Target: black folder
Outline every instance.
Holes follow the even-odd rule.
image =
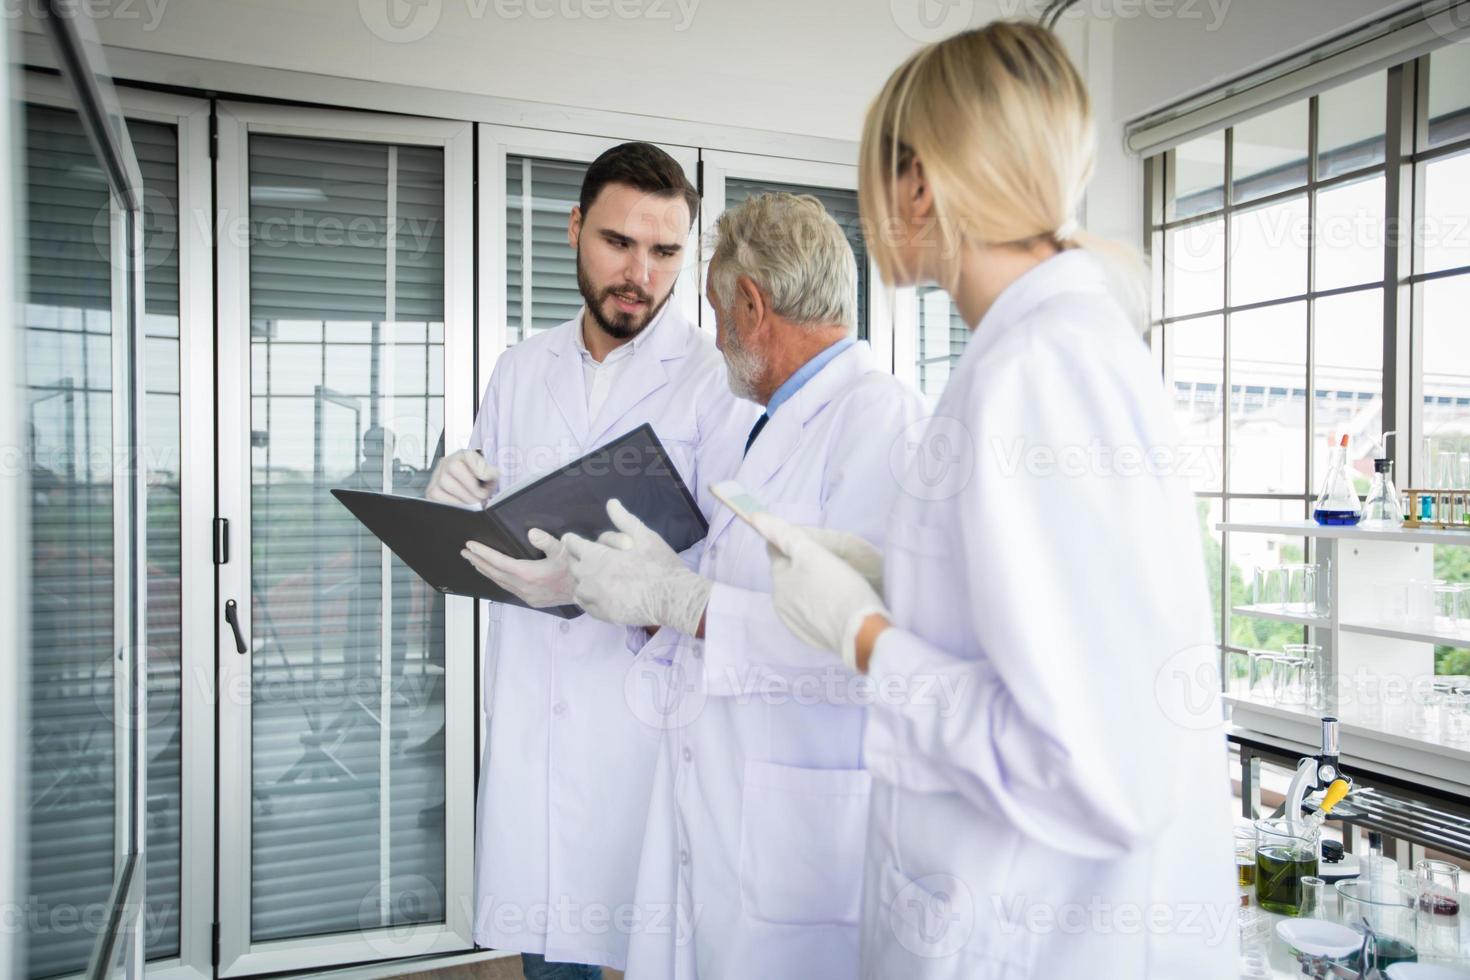
[[[615,497],[678,552],[702,540],[708,529],[706,521],[650,425],[644,424],[623,436],[530,483],[507,490],[482,511],[403,495],[335,488],[330,492],[399,558],[438,591],[524,606],[522,601],[478,573],[460,554],[466,541],[474,540],[515,558],[538,559],[545,556],[528,542],[528,531],[537,527],[558,538],[571,531],[591,540],[613,529],[605,504]],[[582,615],[581,607],[571,605],[539,609],[565,619]]]

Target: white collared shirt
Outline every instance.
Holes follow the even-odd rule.
[[[585,307],[578,319],[579,326],[574,332],[574,341],[583,366],[584,389],[587,397],[587,417],[589,421],[596,419],[609,393],[631,359],[634,352],[652,332],[668,308],[667,302],[664,310],[632,339],[609,352],[600,363],[595,360],[586,345],[583,333],[585,326]]]

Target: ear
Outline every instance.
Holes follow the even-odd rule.
[[[574,205],[570,213],[568,228],[568,244],[575,252],[578,247],[582,223],[582,213],[580,207]]]
[[[769,311],[769,306],[764,296],[752,278],[742,274],[736,279],[735,298],[733,311],[737,324],[743,324],[747,332],[758,330],[767,318]]]
[[[916,222],[925,221],[932,217],[934,205],[932,187],[928,181],[922,160],[915,157],[899,179],[901,203],[908,213],[909,219]]]

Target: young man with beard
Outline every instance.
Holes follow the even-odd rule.
[[[564,621],[536,609],[573,603],[565,550],[553,537],[534,530],[528,537],[545,558],[519,561],[470,541],[463,555],[478,571],[534,608],[491,604],[484,671],[488,737],[478,800],[476,941],[483,946],[521,951],[527,980],[600,977],[602,964],[622,969],[626,956],[636,876],[659,733],[641,722],[624,684],[633,661],[628,630],[586,616]],[[584,306],[577,317],[502,353],[488,385],[468,448],[442,460],[427,490],[429,498],[476,506],[498,489],[532,479],[649,422],[708,518],[714,505],[706,486],[733,473],[756,412],[729,393],[724,365],[710,338],[681,316],[671,301],[699,198],[675,160],[653,145],[630,142],[605,151],[588,169],[567,229]]]

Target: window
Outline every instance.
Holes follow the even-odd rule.
[[[932,403],[936,402],[957,363],[970,336],[970,332],[947,292],[935,286],[923,286],[914,291],[914,302],[917,308],[915,333],[916,355],[916,387]]]
[[[576,317],[583,303],[577,282],[576,255],[566,242],[569,214],[577,204],[588,163],[541,159],[512,155],[505,160],[506,186],[506,312],[507,344],[512,344]]]
[[[1330,448],[1345,434],[1359,494],[1366,494],[1384,428],[1397,430],[1397,484],[1423,486],[1430,476],[1426,461],[1442,453],[1470,452],[1470,339],[1463,326],[1470,290],[1470,46],[1449,45],[1403,65],[1355,79],[1180,144],[1147,160],[1149,237],[1159,262],[1157,331],[1176,418],[1193,461],[1188,474],[1198,498],[1219,637],[1225,649],[1270,648],[1301,640],[1308,625],[1231,614],[1231,607],[1248,604],[1256,569],[1304,559],[1311,545],[1299,536],[1216,531],[1215,524],[1305,520],[1324,473]],[[1436,548],[1437,576],[1467,580],[1463,548]],[[1440,647],[1435,662],[1439,673],[1466,672],[1470,653]],[[1390,191],[1396,178],[1405,188],[1397,200]]]
[[[708,236],[722,211],[760,193],[782,192],[815,196],[843,230],[854,253],[857,269],[857,337],[870,343],[877,363],[887,370],[895,363],[896,325],[878,283],[862,232],[857,196],[857,168],[850,165],[799,160],[751,154],[704,150],[700,152],[703,180],[702,234]],[[701,303],[703,327],[713,329],[713,311]],[[708,263],[708,253],[702,255],[702,265]]]
[[[752,197],[769,193],[784,193],[815,196],[842,229],[853,251],[857,270],[857,338],[865,340],[869,338],[869,262],[863,237],[856,190],[844,188],[830,188],[727,176],[725,180],[725,208],[733,207]]]

